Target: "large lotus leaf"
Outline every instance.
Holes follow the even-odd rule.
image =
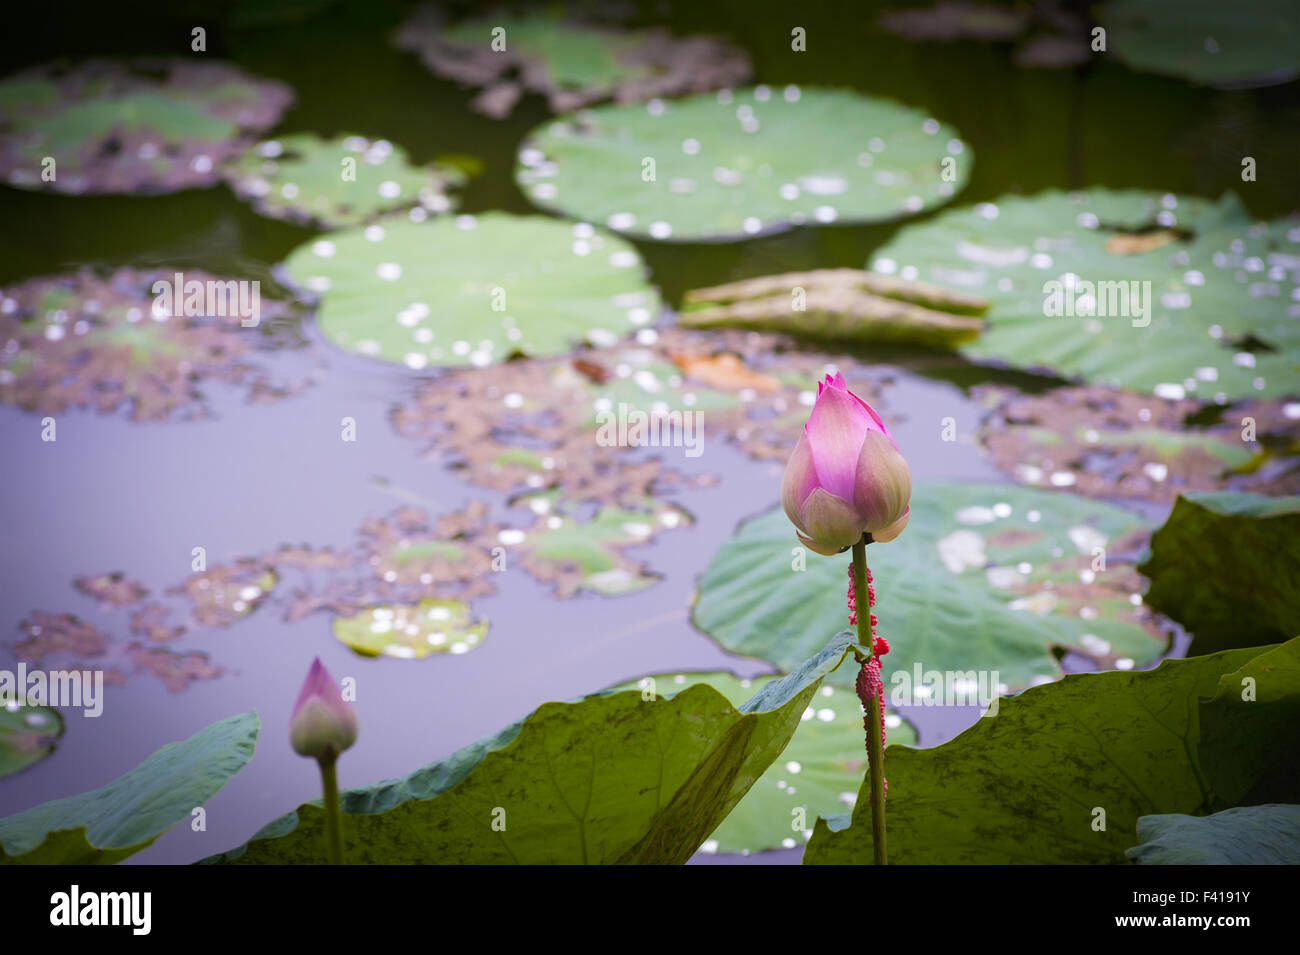
[[[354,863],[519,863],[523,864],[684,863],[784,749],[823,677],[844,658],[851,636],[844,631],[789,675],[769,684],[738,709],[710,685],[693,686],[670,698],[635,691],[597,694],[574,702],[547,702],[520,722],[407,776],[342,794],[344,859]],[[207,861],[250,863],[311,863],[324,861],[324,816],[319,804],[308,803],[264,828],[246,845]]]
[[[321,296],[319,319],[323,333],[341,347],[413,367],[487,364],[506,360],[513,352],[538,357],[566,352],[584,340],[607,345],[659,312],[658,297],[643,277],[640,258],[630,243],[586,225],[560,222],[549,218],[490,213],[417,223],[402,220],[333,234],[299,247],[285,263],[292,279]]]
[[[186,740],[166,744],[133,769],[97,790],[48,802],[0,820],[0,862],[47,864],[111,864],[139,852],[214,796],[252,757],[261,723],[255,711],[225,719],[202,729]]]
[[[1228,806],[1272,802],[1300,803],[1300,778],[1291,755],[1300,750],[1300,639],[1294,639],[1250,660],[1236,671],[1222,676],[1214,696],[1200,705],[1200,717],[1204,735],[1198,753],[1206,771],[1207,780]]]
[[[1250,494],[1212,491],[1180,495],[1164,525],[1152,535],[1148,553],[1138,569],[1152,581],[1144,601],[1184,625],[1195,637],[1189,653],[1209,652],[1231,646],[1254,645],[1284,639],[1300,632],[1300,496],[1274,498]]]
[[[53,752],[57,741],[64,731],[64,721],[57,710],[46,706],[23,702],[17,699],[1,699],[0,704],[0,778],[19,772]]]
[[[1095,189],[1080,193],[1046,192],[1030,198],[1006,196],[994,202],[949,211],[903,231],[871,257],[871,270],[944,284],[991,299],[987,331],[962,349],[971,356],[1181,399],[1186,393],[1215,400],[1294,393],[1300,364],[1300,325],[1287,317],[1300,263],[1300,228],[1284,222],[1256,223],[1231,193],[1217,202],[1157,193]]]
[[[1197,699],[1212,694],[1219,679],[1261,652],[1246,648],[1187,660],[1168,660],[1152,671],[1075,674],[1001,701],[996,716],[983,719],[948,743],[929,749],[889,747],[884,756],[889,788],[887,823],[889,862],[904,864],[1093,864],[1125,862],[1125,850],[1134,844],[1138,817],[1164,813],[1203,814],[1221,808],[1207,788],[1195,755],[1200,733]],[[810,864],[870,863],[872,855],[870,808],[861,792],[848,826],[844,818],[819,819],[803,859]]]
[[[862,708],[855,691],[824,684],[810,701],[788,746],[700,848],[705,853],[743,853],[797,847],[812,833],[811,822],[818,816],[853,806],[865,769],[866,743]],[[737,705],[777,678],[768,676],[744,680],[726,672],[661,674],[625,684],[615,689],[638,689],[670,696],[701,682],[713,687]],[[886,716],[888,743],[915,744],[916,732],[895,713]]]
[[[1158,656],[1165,643],[1143,627],[1144,611],[1132,603],[1140,580],[1119,554],[1127,538],[1144,530],[1143,521],[1125,510],[1066,494],[987,484],[929,483],[914,485],[909,525],[895,541],[867,547],[867,561],[874,575],[880,633],[889,639],[893,651],[885,660],[885,674],[939,671],[996,671],[997,682],[1012,688],[1055,679],[1061,672],[1052,648],[1068,647],[1104,665],[1141,666]],[[701,579],[694,615],[695,623],[727,649],[786,668],[820,640],[818,635],[845,623],[848,555],[826,558],[803,550],[784,511],[779,507],[743,524],[737,534],[720,548]],[[1106,569],[1101,571],[1095,548],[1106,548]],[[838,672],[833,678],[849,686],[854,674]]]
[[[262,142],[242,156],[224,173],[234,190],[263,214],[331,228],[366,223],[382,215],[410,209],[410,217],[418,221],[428,214],[449,211],[454,205],[446,190],[465,181],[458,169],[440,164],[422,168],[409,164],[404,150],[384,140],[371,141],[357,135],[326,140],[307,132]]]
[[[1258,806],[1240,807],[1201,817],[1178,814],[1143,816],[1137,822],[1137,833],[1142,845],[1128,849],[1126,856],[1137,864],[1172,865],[1300,865],[1300,805],[1267,804]]]
[[[55,66],[40,67],[0,83],[0,177],[16,187],[72,193],[163,192],[216,183],[220,164],[242,152],[253,135],[274,125],[293,97],[283,84],[255,79],[230,64],[179,59],[128,64],[90,60],[71,69]]]
[[[558,10],[511,13],[499,11],[446,26],[437,7],[425,5],[395,33],[397,47],[414,50],[431,71],[483,89],[470,106],[495,118],[509,114],[525,90],[547,95],[551,108],[561,112],[610,98],[628,102],[732,86],[749,78],[751,66],[744,52],[719,39],[705,36],[676,37],[662,29],[619,30],[583,22]]]
[[[1291,0],[1253,0],[1248,4],[1227,4],[1217,0],[1112,0],[1101,6],[1101,21],[1107,32],[1108,50],[1129,66],[1140,71],[1181,77],[1200,83],[1221,87],[1263,86],[1287,82],[1300,75],[1300,8]]]
[[[733,240],[802,223],[869,222],[901,218],[943,203],[967,181],[972,159],[956,131],[912,108],[843,90],[758,87],[633,106],[608,106],[562,117],[534,131],[522,144],[516,178],[527,195],[540,206],[595,222],[637,237],[661,240]]]

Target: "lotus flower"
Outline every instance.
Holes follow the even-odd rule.
[[[911,473],[893,438],[874,408],[847,389],[842,374],[819,382],[816,403],[786,467],[782,488],[783,505],[803,544],[821,555],[832,555],[849,548],[869,533],[871,541],[892,541],[906,526],[910,513]]]
[[[330,762],[354,743],[358,731],[356,714],[353,707],[342,699],[341,691],[319,659],[316,658],[303,684],[290,720],[290,741],[295,751],[302,755]]]

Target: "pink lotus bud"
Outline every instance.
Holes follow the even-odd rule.
[[[357,718],[354,708],[343,700],[341,691],[321,662],[316,658],[303,684],[290,720],[290,740],[295,751],[304,756],[331,761],[353,744],[357,736]]]
[[[911,471],[881,419],[871,406],[848,390],[840,373],[819,383],[816,403],[787,465],[782,486],[783,505],[803,544],[821,555],[831,555],[849,548],[867,532],[878,543],[893,540],[905,527],[910,514]]]

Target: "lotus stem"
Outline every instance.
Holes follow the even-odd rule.
[[[867,709],[867,725],[866,740],[871,794],[870,803],[872,818],[874,861],[875,865],[887,865],[883,751],[883,743],[880,730],[882,723],[882,693],[876,692],[864,701]],[[869,594],[864,539],[852,546],[853,558],[855,591],[858,596]],[[858,644],[874,654],[870,601],[864,611],[857,613]]]

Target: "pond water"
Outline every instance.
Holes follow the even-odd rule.
[[[317,654],[336,677],[357,677],[362,737],[339,766],[344,787],[399,775],[502,727],[547,699],[567,699],[647,673],[726,668],[746,676],[770,671],[764,663],[731,656],[690,625],[689,608],[698,576],[739,521],[776,503],[782,469],[714,441],[698,459],[670,450],[676,470],[720,475],[719,483],[670,495],[696,522],[635,552],[663,579],[634,594],[561,599],[517,569],[474,609],[492,622],[487,641],[472,653],[413,661],[359,657],[333,638],[324,612],[287,623],[273,604],[228,629],[192,629],[169,648],[203,650],[227,673],[177,692],[143,677],[107,689],[107,706],[97,720],[67,713],[68,729],[54,756],[0,783],[0,815],[106,783],[159,747],[222,717],[256,708],[263,722],[257,757],[208,804],[206,833],[179,826],[131,862],[187,862],[245,841],[259,826],[318,793],[317,768],[288,749],[287,716],[308,662]],[[504,514],[505,497],[467,483],[393,429],[389,415],[428,376],[340,352],[306,324],[307,346],[263,356],[274,377],[313,382],[299,394],[269,404],[250,404],[243,389],[208,381],[203,387],[210,419],[149,424],[87,411],[61,413],[57,443],[41,443],[38,415],[0,406],[5,473],[0,561],[0,668],[13,668],[17,625],[37,610],[72,613],[109,632],[125,628],[126,611],[104,609],[70,585],[75,577],[120,569],[158,595],[189,575],[191,548],[205,546],[210,565],[296,543],[348,548],[364,521],[414,501],[436,515],[482,499]],[[1238,174],[1242,148],[1264,156],[1296,155],[1300,131],[1286,88],[1225,93],[1132,73],[1104,60],[1084,72],[1015,69],[1002,51],[972,43],[915,45],[848,27],[863,16],[858,7],[813,11],[749,2],[645,8],[639,17],[679,30],[727,33],[750,52],[760,80],[849,86],[927,109],[960,129],[977,156],[962,204],[1054,187],[1106,185],[1210,195],[1234,188],[1258,217],[1276,216],[1300,205],[1293,169],[1260,161],[1260,181],[1243,185]],[[219,37],[211,53],[293,86],[298,99],[278,131],[349,132],[392,139],[419,164],[445,152],[478,156],[486,170],[463,191],[462,211],[534,212],[510,178],[519,139],[549,114],[540,98],[526,98],[508,120],[490,120],[468,111],[469,93],[434,77],[384,40],[402,10],[384,3],[348,6],[300,25]],[[163,265],[273,281],[271,268],[314,232],[264,217],[220,187],[156,197],[58,197],[4,189],[0,284],[82,266]],[[985,380],[1041,389],[1045,379],[989,371],[950,357],[894,351],[859,356],[877,364],[885,401],[916,479],[1006,481],[973,441],[941,442],[939,419],[954,417],[959,434],[971,436],[983,413],[966,389]],[[805,228],[744,243],[697,245],[638,242],[653,279],[671,305],[688,289],[770,272],[862,264],[899,226]],[[103,34],[93,20],[18,53],[34,63],[58,53],[149,52],[164,49],[166,21]],[[913,708],[906,712],[927,746],[949,739],[978,716],[971,708]],[[790,53],[788,20],[808,28],[809,54]],[[356,444],[340,443],[337,423],[347,415],[359,422]],[[753,862],[798,862],[799,849],[755,856]]]

